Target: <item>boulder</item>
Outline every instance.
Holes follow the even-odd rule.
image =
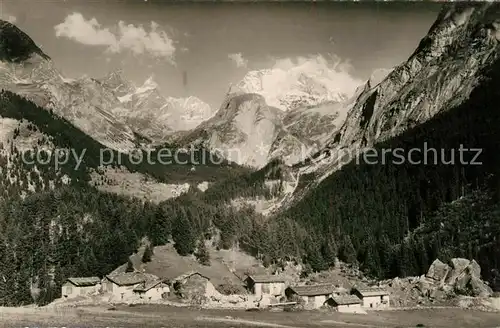
[[[475,277],[480,278],[481,276],[481,268],[479,264],[474,260],[472,260],[467,268],[467,269],[472,277]]]
[[[426,275],[426,277],[427,277],[436,281],[442,282],[447,276],[450,270],[449,266],[438,259],[436,259],[431,265]]]
[[[448,275],[446,279],[446,283],[450,285],[454,285],[459,276],[462,274],[465,269],[469,266],[470,262],[469,260],[461,258],[454,258],[450,260],[450,262],[451,270]]]
[[[457,271],[460,272],[464,270],[470,263],[470,260],[463,258],[454,258],[450,260],[450,265],[453,271]]]
[[[458,294],[467,295],[469,295],[469,283],[471,279],[471,276],[465,271],[463,271],[454,281],[453,286],[455,290]]]
[[[489,297],[493,294],[493,290],[480,279],[480,278],[476,277],[472,277],[469,282],[469,288],[472,295],[473,296],[485,297]]]
[[[481,269],[478,263],[475,260],[471,261],[464,267],[466,261],[455,261],[456,269],[452,269],[452,275],[447,279],[447,283],[454,288],[455,292],[459,294],[471,296],[488,297],[492,295],[492,290],[486,283],[482,281],[480,276],[481,272]]]

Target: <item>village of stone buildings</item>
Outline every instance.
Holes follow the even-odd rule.
[[[151,260],[143,264],[141,251],[130,257],[129,261],[104,277],[69,277],[61,288],[61,297],[48,306],[69,306],[105,304],[162,304],[176,306],[194,306],[206,308],[289,311],[294,310],[322,310],[361,314],[371,311],[420,306],[458,305],[464,307],[484,307],[488,309],[500,309],[500,299],[494,297],[491,288],[480,279],[481,269],[476,261],[457,258],[445,263],[435,260],[426,274],[419,277],[397,278],[385,281],[374,281],[364,276],[357,268],[339,261],[330,271],[312,274],[306,277],[300,271],[300,265],[289,263],[285,266],[265,268],[254,259],[242,258],[234,260],[235,256],[230,250],[223,256],[212,255],[209,265],[201,265],[191,258],[178,256],[171,245],[155,246]]]

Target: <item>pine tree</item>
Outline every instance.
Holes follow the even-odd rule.
[[[162,207],[163,206],[158,206],[153,216],[152,215],[152,220],[151,229],[149,234],[151,241],[153,245],[163,245],[168,243],[171,232],[170,222],[165,212]]]
[[[332,238],[328,238],[324,243],[321,248],[321,252],[326,263],[328,267],[334,266],[335,262],[337,258],[337,254],[338,250],[337,251],[337,246],[334,239]]]
[[[184,256],[191,254],[194,252],[196,240],[194,237],[192,228],[190,223],[188,219],[181,214],[177,218],[174,222],[172,232],[172,237],[175,244],[174,246],[177,251],[179,255]]]
[[[127,262],[127,266],[125,271],[128,272],[133,272],[135,271],[134,266],[130,258],[129,258]],[[144,261],[144,253],[143,255],[143,263]],[[151,260],[151,259],[152,258],[148,259]]]
[[[210,264],[210,255],[208,250],[203,239],[202,238],[199,242],[197,251],[195,254],[196,257],[199,262],[203,265],[209,266]]]
[[[340,254],[339,255],[340,259],[347,263],[356,264],[357,262],[357,256],[356,251],[349,236],[345,236],[342,246],[340,250]]]
[[[144,251],[142,258],[142,262],[144,263],[151,262],[153,254],[153,251],[150,245],[147,245]]]

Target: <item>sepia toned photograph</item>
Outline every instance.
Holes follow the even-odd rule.
[[[11,328],[405,328],[500,328],[500,4],[493,1],[361,1],[69,0],[0,0],[0,327]]]

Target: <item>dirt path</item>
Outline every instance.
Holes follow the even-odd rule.
[[[383,326],[378,326],[371,324],[352,323],[339,321],[329,320],[323,320],[319,323],[330,324],[341,325],[342,327],[346,326],[359,327],[369,327],[373,328],[380,327],[385,327]]]
[[[194,320],[199,321],[203,321],[220,322],[231,323],[242,324],[261,327],[287,328],[302,328],[304,327],[292,326],[264,322],[247,320],[234,318],[209,317],[201,316],[202,317],[198,317]]]

